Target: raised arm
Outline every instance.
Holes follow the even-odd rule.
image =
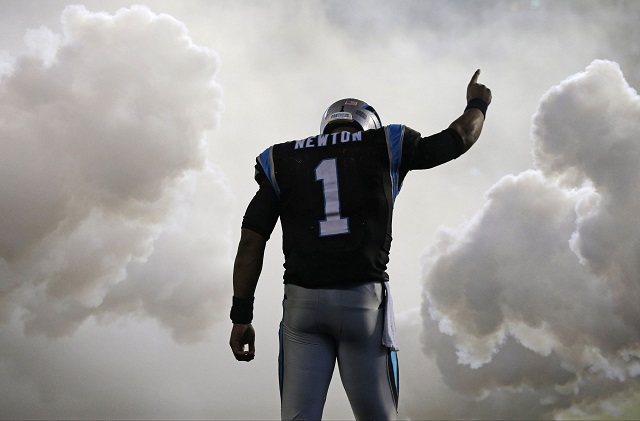
[[[476,70],[468,85],[466,97],[467,101],[467,107],[462,115],[452,122],[449,128],[454,130],[462,137],[465,153],[474,144],[479,137],[484,123],[487,106],[491,103],[492,97],[491,90],[484,85],[478,83],[477,81],[480,74],[480,69]]]

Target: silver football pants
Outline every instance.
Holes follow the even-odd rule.
[[[342,289],[308,289],[289,284],[285,285],[284,313],[280,329],[280,354],[279,359],[282,420],[317,420],[321,419],[329,385],[337,361],[342,382],[356,419],[361,420],[385,420],[397,418],[398,383],[398,365],[396,352],[382,345],[382,338],[385,306],[384,287],[379,283],[370,283]]]

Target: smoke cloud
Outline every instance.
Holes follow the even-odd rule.
[[[19,317],[27,334],[41,334],[51,338],[72,334],[90,317],[102,320],[120,316],[149,317],[158,321],[180,341],[191,341],[203,336],[205,328],[219,317],[215,301],[228,294],[229,243],[228,223],[233,197],[220,170],[207,161],[206,133],[217,125],[223,108],[221,87],[215,79],[221,63],[215,51],[194,44],[183,24],[170,16],[154,14],[146,6],[121,9],[114,14],[90,12],[82,6],[68,6],[62,14],[60,34],[45,27],[27,32],[29,51],[17,57],[3,57],[0,90],[0,319],[5,322]]]
[[[440,229],[433,245],[424,256],[424,287],[422,349],[434,361],[444,384],[453,393],[457,402],[442,413],[411,400],[408,416],[423,419],[425,414],[455,417],[526,419],[554,417],[565,409],[601,414],[611,412],[614,401],[640,392],[640,223],[640,141],[640,97],[626,82],[617,63],[596,60],[584,70],[549,90],[543,97],[533,119],[531,134],[536,168],[500,179],[486,194],[486,204],[469,221],[454,229]]]
[[[638,403],[637,261],[637,164],[638,102],[614,63],[598,62],[549,91],[549,87],[581,70],[597,56],[618,62],[631,86],[639,86],[638,44],[640,8],[637,2],[584,0],[407,2],[335,1],[282,2],[141,0],[155,11],[119,0],[84,0],[85,7],[67,7],[65,0],[36,1],[0,2],[3,36],[0,55],[0,418],[17,419],[275,419],[280,415],[277,376],[277,327],[281,317],[282,254],[276,232],[270,241],[256,298],[257,358],[250,364],[236,363],[227,346],[232,258],[243,210],[257,188],[252,178],[255,155],[270,144],[311,135],[325,106],[340,97],[359,96],[374,104],[386,123],[404,123],[426,135],[444,129],[464,108],[464,89],[475,68],[495,94],[480,143],[462,158],[424,173],[410,173],[397,204],[390,268],[401,351],[400,419],[561,418],[568,414],[604,418],[628,395]],[[336,371],[323,418],[348,419],[353,415]],[[419,265],[424,244],[432,247]],[[224,119],[221,86],[225,88]]]

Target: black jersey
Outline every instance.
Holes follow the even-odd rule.
[[[464,152],[462,140],[455,131],[448,129],[438,134],[424,138],[417,132],[403,125],[391,125],[377,129],[354,133],[345,132],[313,136],[305,139],[273,145],[257,157],[256,180],[261,187],[248,208],[242,226],[269,238],[279,216],[281,221],[285,262],[284,282],[310,288],[326,287],[387,280],[386,269],[390,253],[393,205],[409,170],[430,168],[456,158]]]

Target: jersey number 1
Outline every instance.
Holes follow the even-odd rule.
[[[320,236],[329,236],[349,233],[349,218],[340,216],[340,202],[338,181],[337,164],[336,158],[325,159],[315,168],[316,181],[322,181],[324,200],[324,208],[326,219],[319,221],[320,232]]]

